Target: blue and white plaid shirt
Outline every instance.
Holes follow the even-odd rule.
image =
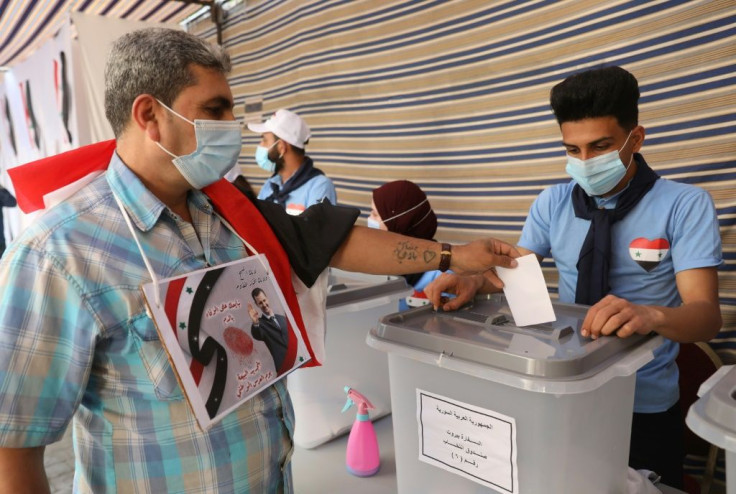
[[[74,492],[149,492],[162,493],[246,492],[267,493],[292,490],[289,464],[294,415],[283,380],[268,388],[205,432],[200,430],[180,388],[145,306],[139,286],[151,280],[143,259],[113,197],[112,190],[124,204],[156,274],[163,279],[244,257],[246,253],[241,241],[222,224],[202,192],[193,191],[188,202],[194,223],[185,222],[158,200],[114,154],[108,172],[38,219],[14,242],[0,263],[0,434],[0,447],[28,448],[58,442],[73,416],[76,465]]]

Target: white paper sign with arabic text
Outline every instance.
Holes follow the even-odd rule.
[[[461,476],[502,493],[517,494],[519,490],[517,458],[516,429],[515,418],[422,390],[417,389],[417,415],[419,438],[419,460]]]

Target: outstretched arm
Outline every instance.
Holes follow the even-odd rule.
[[[348,271],[393,275],[415,273],[439,269],[441,254],[441,244],[437,242],[409,237],[390,232],[356,226],[351,231],[346,239],[331,260],[330,265]],[[464,245],[453,245],[450,267],[455,272],[475,273],[485,271],[494,266],[515,267],[517,262],[513,259],[519,256],[519,252],[512,246],[499,240],[489,238],[474,241]]]
[[[441,307],[446,311],[459,309],[464,304],[472,299],[478,293],[494,293],[502,291],[503,283],[497,275],[495,269],[489,269],[482,273],[470,275],[460,275],[452,273],[445,273],[433,281],[423,290],[435,309]],[[517,246],[516,251],[521,255],[534,254],[530,250]],[[451,293],[457,296],[447,301],[442,300],[442,293]],[[537,255],[538,258],[541,262],[541,256]]]

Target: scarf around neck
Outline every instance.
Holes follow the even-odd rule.
[[[303,185],[313,178],[325,174],[319,169],[314,167],[312,159],[306,155],[303,163],[293,176],[292,176],[280,187],[275,183],[270,183],[272,193],[264,199],[267,201],[276,202],[286,208],[286,201],[290,193]]]
[[[651,188],[659,177],[648,165],[641,154],[635,153],[633,158],[637,165],[637,171],[627,187],[620,195],[614,209],[602,209],[598,207],[594,198],[589,196],[577,183],[572,190],[572,200],[575,216],[590,221],[590,226],[581,248],[577,265],[578,275],[575,298],[577,304],[594,305],[610,291],[609,280],[609,272],[611,261],[611,230],[614,223],[624,218],[638,203]]]

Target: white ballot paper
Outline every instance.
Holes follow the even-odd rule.
[[[520,327],[554,321],[556,318],[540,265],[534,253],[516,259],[519,265],[515,268],[508,268],[496,267],[496,272],[505,285],[503,290],[510,308],[516,326]]]

